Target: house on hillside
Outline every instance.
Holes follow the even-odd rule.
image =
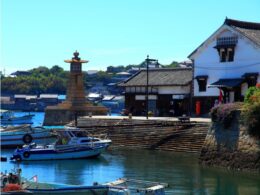
[[[27,71],[17,71],[10,74],[11,77],[24,76],[30,76],[31,74],[31,72]]]
[[[197,104],[200,109],[202,114],[209,112],[210,108],[213,107],[214,103],[219,100],[225,103],[231,102],[242,101],[246,91],[251,86],[255,86],[257,82],[260,82],[260,23],[247,22],[230,19],[225,19],[224,24],[219,28],[194,51],[187,57],[193,61],[194,71],[194,86],[193,90],[194,96],[193,100],[194,104],[193,109]]]
[[[148,89],[148,107],[148,111],[152,112],[154,116],[176,116],[184,114],[189,114],[190,102],[190,96],[192,76],[192,68],[174,68],[170,69],[158,68],[153,69],[149,69],[148,74],[148,88],[147,87],[147,70],[141,70],[136,74],[131,77],[118,85],[125,88],[125,108],[134,115],[146,115],[146,89]]]

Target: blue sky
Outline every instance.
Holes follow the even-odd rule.
[[[167,0],[1,0],[1,50],[0,69],[9,73],[16,70],[27,70],[41,65],[49,67],[59,65],[65,69],[69,67],[63,60],[71,58],[74,51],[78,50],[81,58],[91,61],[82,70],[105,70],[108,65],[119,65],[138,64],[144,60],[147,54],[165,64],[170,64],[173,60],[178,61],[185,60],[190,53],[219,27],[223,23],[226,16],[235,19],[256,22],[260,22],[260,0],[239,1],[235,0]]]

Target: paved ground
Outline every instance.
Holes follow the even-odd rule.
[[[148,120],[156,120],[173,121],[178,121],[178,118],[174,117],[148,117]],[[126,116],[92,116],[92,118],[107,119],[125,119],[123,118],[127,119],[130,117]],[[211,119],[209,118],[190,118],[190,121],[203,122],[211,122]],[[142,120],[146,119],[146,117],[140,116],[133,116],[132,119],[138,120]]]

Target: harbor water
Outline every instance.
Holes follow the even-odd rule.
[[[1,162],[1,171],[11,171],[14,167],[18,166],[23,169],[22,175],[28,179],[37,174],[39,182],[61,183],[79,185],[91,185],[95,182],[103,183],[124,177],[143,180],[169,183],[170,187],[166,189],[167,194],[203,194],[250,195],[255,195],[260,194],[260,175],[256,174],[236,171],[229,171],[223,168],[210,168],[200,166],[198,162],[198,155],[192,154],[157,151],[137,149],[131,149],[111,147],[99,157],[91,159],[66,160],[46,161],[24,162],[18,164],[11,162]],[[38,126],[43,118],[44,113],[35,113],[36,115],[34,123]],[[9,157],[14,150],[2,150],[0,155]]]

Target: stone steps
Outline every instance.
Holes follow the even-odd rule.
[[[126,120],[104,119],[102,120],[98,119],[91,120],[91,118],[86,118],[89,120],[80,119],[83,120],[78,123],[80,127],[81,127],[93,135],[98,134],[107,134],[112,141],[114,146],[122,146],[154,149],[157,150],[162,150],[182,152],[199,152],[204,142],[209,126],[205,123],[182,123],[170,121],[162,121],[138,120]]]

